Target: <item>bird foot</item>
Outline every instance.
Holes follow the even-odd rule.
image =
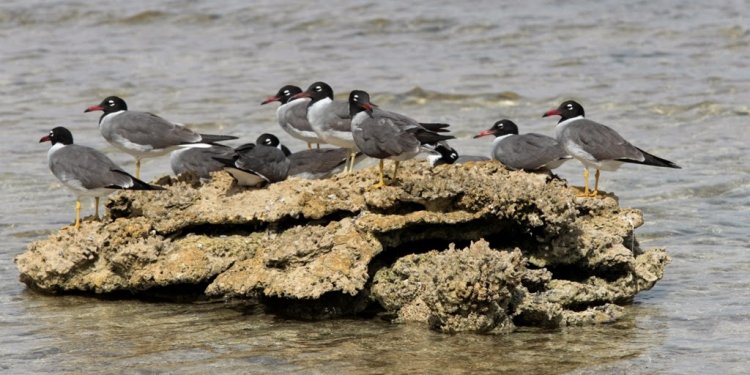
[[[387,186],[384,181],[381,181],[371,186],[368,190],[374,190],[379,189],[385,186]]]
[[[574,186],[573,188],[577,190],[576,197],[583,198],[595,198],[599,196],[598,191],[598,190],[589,191],[583,187]]]

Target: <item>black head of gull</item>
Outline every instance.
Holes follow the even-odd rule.
[[[125,110],[128,110],[126,102],[122,98],[115,96],[110,96],[106,98],[98,105],[89,106],[84,112],[85,113],[96,111],[103,111],[103,116],[107,114]]]
[[[550,110],[544,113],[543,117],[553,116],[556,115],[561,117],[559,122],[578,117],[585,117],[585,113],[584,109],[582,105],[573,100],[569,100],[562,103],[555,109]]]
[[[274,134],[264,133],[259,136],[256,140],[257,144],[271,147],[275,147],[279,149],[287,156],[292,154],[290,150],[284,145],[280,141]]]
[[[76,215],[75,230],[80,227],[80,198],[85,197],[95,197],[95,217],[98,218],[98,207],[99,199],[117,190],[165,190],[160,187],[147,184],[125,172],[104,154],[90,147],[74,144],[72,134],[66,127],[54,127],[49,134],[41,138],[39,142],[51,142],[52,146],[48,152],[48,161],[50,170],[63,185],[76,195]]]
[[[374,108],[378,106],[370,102],[370,97],[368,93],[364,91],[360,90],[353,90],[350,94],[348,99],[349,103],[349,107],[350,115],[353,118],[357,114],[363,111],[372,117],[372,113]]]
[[[437,154],[428,156],[428,159],[432,167],[433,166],[445,164],[453,164],[459,159],[459,155],[457,151],[442,141],[435,146],[434,150]]]
[[[505,135],[514,134],[519,134],[517,125],[513,121],[506,119],[496,121],[490,129],[484,130],[473,137],[478,138],[491,135],[498,137]]]
[[[280,88],[276,95],[267,97],[260,105],[263,105],[277,101],[281,103],[282,105],[288,103],[296,95],[302,93],[302,91],[300,87],[292,85],[287,85]]]
[[[63,145],[69,145],[73,144],[73,137],[71,132],[67,128],[63,127],[54,127],[49,133],[49,134],[43,137],[38,141],[41,143],[46,142],[50,142],[53,146],[59,143]]]
[[[312,84],[303,92],[297,94],[292,97],[294,99],[302,97],[307,97],[311,98],[310,106],[311,105],[320,100],[326,98],[333,100],[334,96],[334,92],[330,85],[321,81],[319,81]]]

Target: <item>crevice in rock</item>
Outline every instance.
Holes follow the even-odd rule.
[[[318,219],[311,219],[303,217],[299,217],[285,216],[273,222],[269,222],[258,220],[252,220],[242,223],[233,223],[223,224],[205,223],[186,226],[175,231],[164,235],[171,239],[184,237],[190,234],[200,235],[210,237],[215,237],[225,235],[239,235],[246,236],[256,232],[261,232],[269,230],[280,233],[298,225],[307,226],[326,226],[332,222],[341,220],[347,218],[353,217],[357,214],[350,211],[338,210]]]
[[[367,210],[372,213],[384,215],[406,215],[408,214],[426,210],[426,207],[422,204],[417,202],[411,201],[401,201],[396,205],[385,207],[380,207],[372,206],[368,205]]]
[[[592,301],[576,303],[563,304],[562,307],[566,310],[573,312],[581,312],[585,311],[589,309],[594,309],[598,307],[602,307],[610,303],[622,306],[626,305],[632,302],[632,298],[617,298],[611,301]]]
[[[553,274],[552,279],[566,280],[576,282],[585,282],[589,277],[594,276],[603,279],[608,282],[613,282],[631,273],[633,271],[625,264],[613,265],[608,268],[595,269],[579,264],[572,264],[570,265],[560,264],[550,265],[545,268]]]
[[[380,243],[384,245],[384,250],[372,259],[369,265],[369,273],[371,278],[381,268],[391,266],[401,257],[413,254],[420,254],[435,250],[441,251],[448,249],[452,243],[457,248],[468,247],[472,241],[483,239],[490,243],[491,248],[499,250],[511,249],[517,247],[522,248],[536,248],[539,244],[534,241],[535,236],[522,234],[525,230],[514,221],[510,220],[500,223],[491,219],[477,219],[469,222],[457,224],[418,224],[401,228],[397,231],[382,233],[376,236]]]
[[[315,299],[302,299],[279,297],[262,296],[260,301],[264,306],[267,312],[281,316],[294,319],[314,321],[334,318],[346,316],[354,316],[366,311],[370,308],[369,292],[369,288],[366,288],[355,296],[340,292],[328,292]]]

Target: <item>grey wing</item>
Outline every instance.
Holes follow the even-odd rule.
[[[374,113],[380,117],[388,120],[395,126],[399,127],[405,130],[420,127],[422,127],[419,122],[407,116],[398,113],[376,109],[375,109]]]
[[[147,145],[155,149],[162,149],[179,145],[200,142],[202,137],[197,133],[181,125],[173,123],[151,113],[130,111],[124,111],[112,120],[116,122],[111,131],[118,136],[136,144]]]
[[[247,152],[241,153],[235,162],[235,166],[240,169],[257,174],[269,182],[276,182],[281,181],[287,178],[290,164],[289,160],[283,152],[275,147],[258,145]]]
[[[513,169],[532,170],[540,169],[549,163],[566,157],[567,153],[555,139],[541,134],[530,133],[509,137],[499,142],[493,151],[493,158],[501,162],[505,165]]]
[[[203,178],[210,178],[210,172],[222,170],[225,165],[213,158],[228,159],[233,159],[234,151],[231,147],[220,145],[212,145],[211,147],[205,148],[188,148],[181,150],[173,151],[170,157],[171,167],[175,175],[187,172],[191,172]]]
[[[307,118],[308,101],[302,100],[295,100],[289,104],[293,104],[286,113],[284,121],[292,127],[299,130],[313,132],[313,130]]]
[[[565,130],[565,136],[578,145],[585,151],[598,160],[630,159],[639,161],[643,160],[643,155],[639,150],[627,141],[614,130],[604,125],[589,120],[583,119],[569,125]]]
[[[318,174],[322,174],[328,172],[345,163],[349,155],[349,150],[341,148],[324,148],[322,149],[313,149],[301,151],[293,154],[289,156],[290,166],[289,171],[289,175],[295,175],[303,173]]]
[[[351,132],[351,119],[348,102],[334,101],[330,104],[328,112],[327,110],[325,120],[331,129],[343,132]]]
[[[419,148],[420,144],[419,140],[412,134],[408,132],[409,128],[397,125],[398,120],[394,121],[393,117],[385,116],[380,116],[378,111],[373,111],[374,118],[368,117],[355,129],[354,134],[355,142],[359,150],[370,157],[381,158],[385,158],[402,154]]]
[[[54,153],[49,162],[50,169],[55,176],[63,182],[74,185],[79,185],[87,189],[92,189],[108,187],[127,188],[133,186],[133,179],[126,173],[116,173],[112,170],[122,171],[123,170],[104,154],[90,147],[73,144],[64,147]]]

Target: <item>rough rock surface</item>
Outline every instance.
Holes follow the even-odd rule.
[[[614,195],[598,199],[580,199],[562,182],[548,176],[507,170],[495,161],[427,168],[421,161],[404,162],[399,185],[369,190],[376,177],[375,168],[325,180],[290,179],[263,189],[239,189],[228,175],[219,171],[206,185],[188,177],[161,180],[169,189],[162,192],[121,192],[108,200],[109,215],[103,222],[85,221],[78,232],[67,226],[47,239],[33,243],[15,260],[24,284],[49,293],[66,292],[158,294],[196,294],[207,297],[251,299],[293,316],[313,319],[355,314],[376,306],[400,321],[420,321],[439,331],[505,332],[517,325],[556,326],[598,323],[616,320],[637,292],[651,288],[662,276],[669,257],[663,249],[640,250],[633,231],[643,223],[641,211],[619,207]]]

